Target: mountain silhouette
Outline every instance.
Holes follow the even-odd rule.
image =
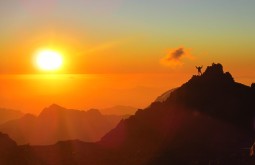
[[[174,88],[170,90],[169,90],[158,97],[156,99],[154,102],[163,102],[167,100],[171,94],[171,93],[177,89],[179,88]]]
[[[235,82],[233,78],[229,72],[224,73],[223,68],[221,64],[214,64],[208,67],[202,76],[194,76],[186,83],[180,88],[174,91],[169,98],[165,102],[166,105],[172,105],[176,104],[181,105],[199,112],[205,114],[223,121],[228,122],[244,129],[253,130],[253,122],[255,103],[254,105],[255,94],[251,87],[240,84]]]
[[[97,109],[93,109],[86,111],[75,110],[71,109],[67,109],[56,104],[52,104],[52,105],[44,109],[37,117],[32,115],[28,114],[19,119],[13,120],[0,125],[0,131],[6,133],[19,144],[45,145],[57,143],[55,142],[59,141],[77,139],[89,142],[94,142],[99,140],[103,135],[116,126],[118,122],[122,119],[122,116],[112,115],[102,115]]]
[[[75,164],[80,165],[87,164],[100,165],[104,164],[129,165],[163,165],[167,164],[176,165],[205,164],[236,165],[250,165],[255,164],[255,159],[249,156],[249,147],[253,144],[255,135],[254,131],[255,93],[254,88],[235,82],[230,73],[224,72],[221,64],[214,64],[206,69],[204,73],[198,76],[194,76],[186,83],[171,92],[165,99],[153,102],[148,108],[138,110],[135,114],[126,119],[121,120],[117,126],[102,137],[100,141],[95,143],[88,143],[75,140],[69,141],[61,141],[54,145],[46,146],[20,146],[20,149],[27,164],[51,164],[68,165]]]
[[[7,121],[17,119],[23,116],[24,114],[22,112],[15,110],[10,109],[0,108],[0,124],[7,122]]]
[[[194,76],[186,83],[179,88],[172,91],[168,98],[162,102],[158,101],[153,103],[146,109],[137,111],[135,115],[127,119],[120,122],[117,127],[104,136],[100,143],[111,148],[121,148],[119,152],[129,164],[207,164],[210,162],[220,162],[223,164],[241,164],[247,161],[248,157],[241,157],[242,154],[248,156],[248,150],[242,150],[242,148],[247,148],[253,143],[254,137],[254,131],[255,93],[251,87],[236,83],[229,72],[224,72],[221,64],[214,64],[211,66],[207,67],[206,71],[200,76]]]
[[[19,151],[17,144],[11,139],[10,139],[8,135],[1,133],[0,134],[0,164],[3,165],[16,165],[20,164],[20,162],[24,161],[24,160],[20,158]]]

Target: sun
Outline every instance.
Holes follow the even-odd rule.
[[[63,58],[60,52],[52,50],[41,50],[36,53],[36,57],[35,61],[38,68],[44,71],[54,71],[58,70],[62,67],[63,63]]]

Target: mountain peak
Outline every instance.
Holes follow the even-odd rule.
[[[218,64],[213,63],[212,66],[208,66],[206,70],[202,76],[204,77],[211,78],[220,79],[224,79],[231,82],[234,82],[234,80],[232,76],[229,72],[224,73],[223,67],[222,65],[218,63]]]
[[[237,152],[236,160],[240,160],[240,156],[244,154],[239,151],[245,146],[249,146],[254,136],[254,125],[255,103],[254,105],[255,93],[253,90],[255,84],[249,87],[234,81],[230,73],[224,72],[222,64],[213,64],[207,68],[203,74],[194,76],[185,84],[168,94],[166,100],[154,102],[148,107],[143,110],[138,110],[136,114],[123,121],[101,139],[100,143],[107,146],[121,148],[124,156],[127,152],[140,151],[133,159],[134,160],[141,159],[142,154],[143,160],[148,159],[143,163],[140,162],[136,164],[193,164],[195,162],[200,162],[197,164],[205,164],[203,161],[207,159],[209,163],[213,159],[217,160],[222,159],[222,164],[246,164],[244,163],[236,163],[231,161],[235,159],[232,155]],[[151,159],[151,153],[156,153],[157,157],[153,162],[148,163]],[[231,163],[224,163],[228,156]],[[134,164],[134,162],[126,164]]]
[[[64,108],[56,104],[52,104],[46,109],[55,109],[53,110],[58,109],[64,109]]]
[[[101,116],[102,115],[100,111],[97,109],[88,109],[90,110],[86,111],[86,113],[94,116]]]
[[[53,114],[58,114],[64,111],[65,110],[67,110],[65,108],[60,106],[56,104],[53,104],[48,107],[44,108],[42,112],[41,112],[39,116],[41,117],[44,116],[48,116],[50,113],[50,115]]]
[[[213,117],[222,120],[232,123],[241,127],[250,127],[249,123],[253,115],[253,110],[250,108],[254,106],[253,102],[255,94],[252,88],[237,82],[235,82],[232,76],[229,72],[224,72],[222,64],[214,64],[213,62],[212,66],[208,66],[204,73],[201,75],[196,75],[191,78],[188,82],[184,84],[179,88],[172,92],[172,94],[167,98],[166,102],[170,105],[181,105],[189,108],[190,109],[194,109]]]
[[[214,74],[224,74],[223,67],[220,63],[217,64],[213,63],[212,66],[208,66],[204,74],[211,74],[209,73]]]
[[[222,85],[227,84],[233,84],[235,83],[234,79],[230,73],[228,72],[224,72],[223,67],[222,65],[218,63],[218,64],[213,63],[212,65],[207,67],[205,71],[202,75],[195,75],[185,84],[183,85],[199,85],[210,84],[214,86],[214,85],[218,84]]]

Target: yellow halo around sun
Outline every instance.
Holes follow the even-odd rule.
[[[41,50],[36,53],[36,57],[35,61],[36,65],[40,70],[47,71],[54,71],[58,70],[62,67],[63,63],[63,59],[62,55],[58,51],[50,50]]]

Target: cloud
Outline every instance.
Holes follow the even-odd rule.
[[[187,59],[191,59],[193,58],[191,54],[189,53],[189,49],[181,47],[177,48],[171,49],[168,51],[168,54],[160,60],[161,64],[165,65],[166,66],[174,68],[182,66],[184,63],[183,61],[186,57]]]

